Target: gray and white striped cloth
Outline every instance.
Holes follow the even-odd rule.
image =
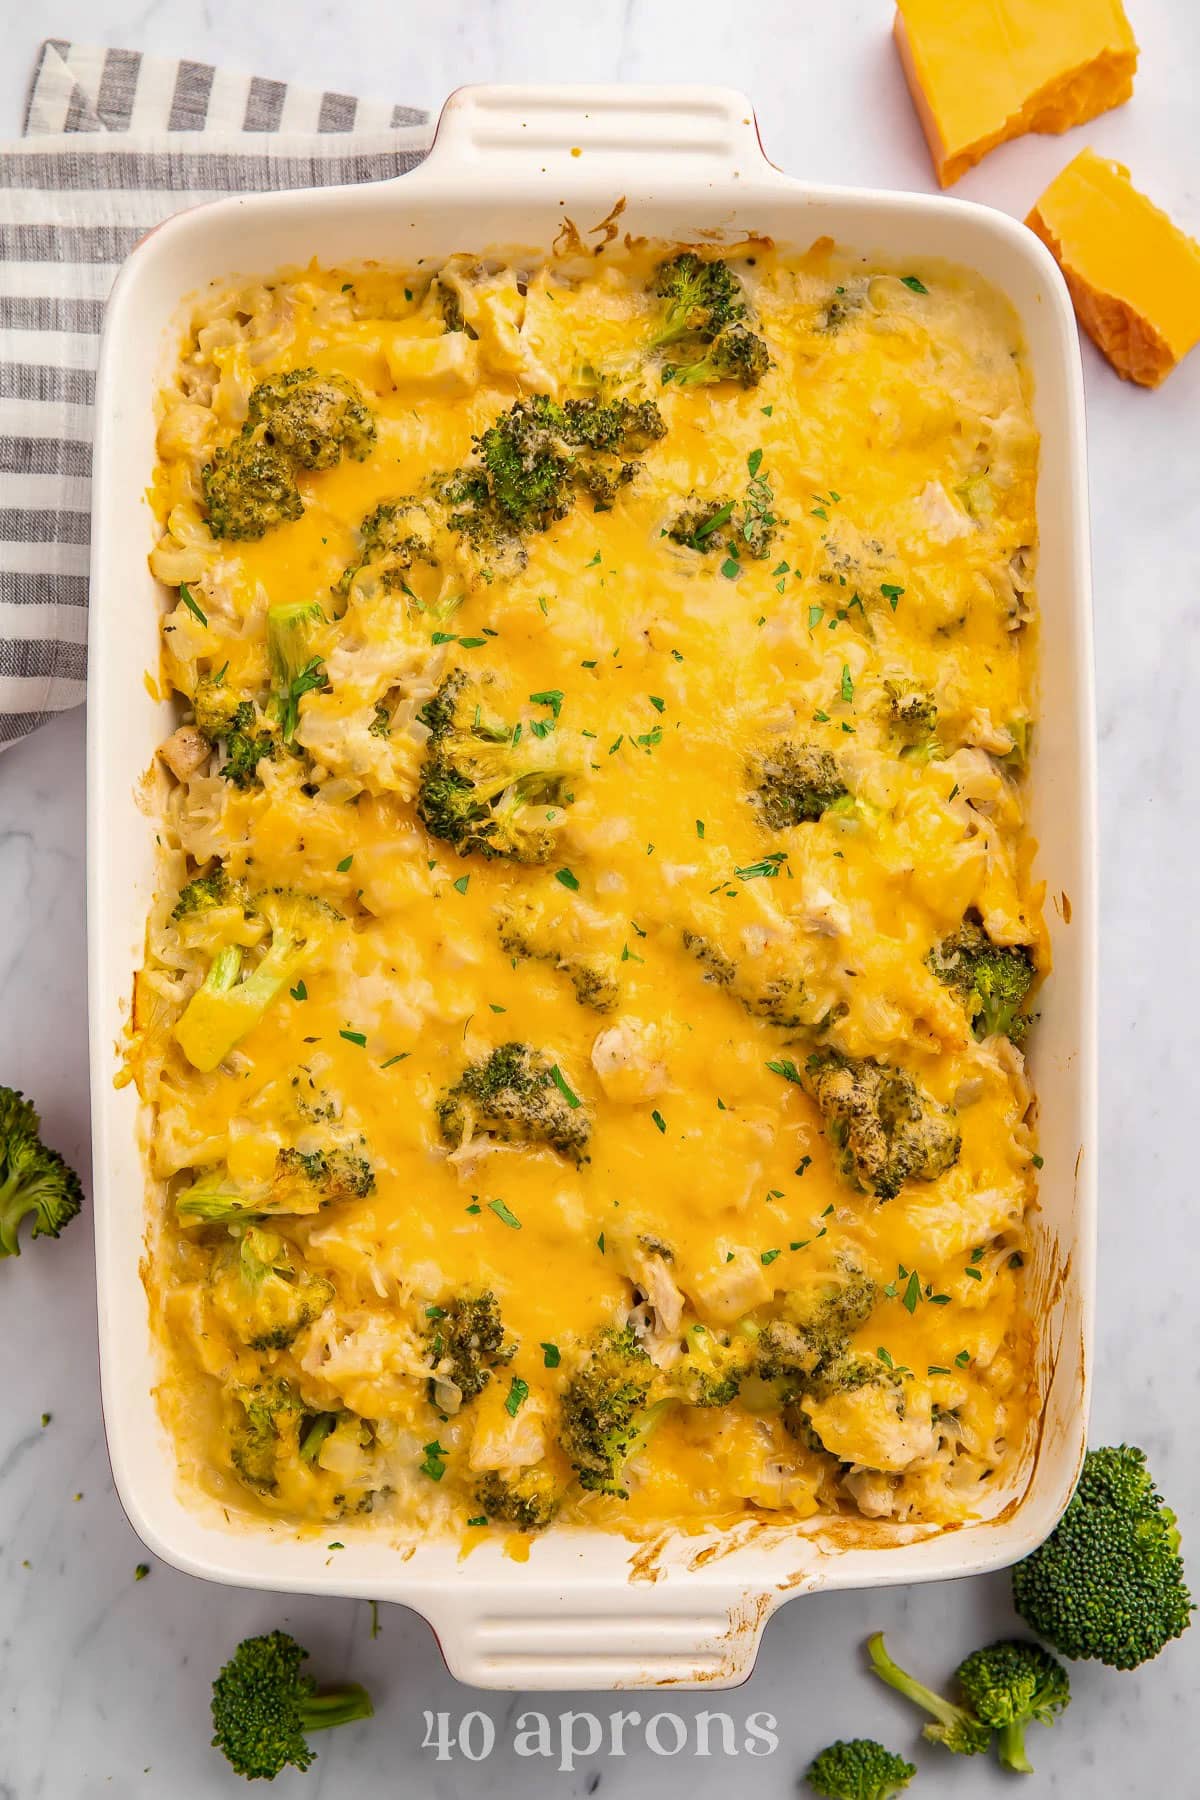
[[[190,61],[149,58],[129,50],[82,47],[52,39],[43,45],[32,81],[21,141],[0,147],[0,750],[84,698],[92,418],[98,338],[106,298],[122,260],[143,234],[181,208],[232,191],[333,185],[396,176],[422,160],[432,137],[426,114],[410,107],[303,89]]]

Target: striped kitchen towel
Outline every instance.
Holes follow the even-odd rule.
[[[96,360],[104,303],[122,260],[142,235],[175,211],[235,190],[281,189],[383,179],[405,172],[425,156],[432,134],[424,112],[408,107],[305,89],[193,62],[145,57],[134,51],[80,47],[53,39],[42,46],[32,81],[21,141],[0,147],[0,750],[84,698],[91,447]]]

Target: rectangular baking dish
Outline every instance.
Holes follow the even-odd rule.
[[[1019,1560],[1052,1529],[1071,1492],[1084,1449],[1093,1291],[1095,1139],[1095,871],[1093,691],[1082,381],[1074,317],[1060,272],[1034,235],[1001,213],[940,197],[815,187],[784,176],[763,157],[750,104],[739,93],[702,87],[464,88],[446,103],[429,160],[401,179],[358,187],[233,198],[177,215],[133,250],[110,301],[100,364],[94,487],[88,752],[90,1017],[100,1341],[105,1421],[116,1486],[132,1523],[151,1550],[184,1571],[228,1584],[405,1602],[430,1620],[453,1675],[479,1687],[564,1689],[734,1684],[749,1675],[766,1619],[785,1598],[809,1591],[978,1574]],[[181,1486],[153,1395],[157,1369],[140,1270],[147,1226],[137,1093],[113,1085],[155,877],[153,820],[138,806],[139,789],[174,716],[142,679],[156,664],[163,595],[146,567],[156,531],[145,492],[154,462],[155,396],[177,350],[180,303],[210,281],[319,260],[434,265],[455,250],[549,252],[569,218],[572,238],[599,249],[616,230],[673,240],[731,241],[752,232],[801,250],[825,235],[847,248],[897,258],[945,258],[976,271],[1010,297],[1027,337],[1042,444],[1039,489],[1042,719],[1035,736],[1031,807],[1055,959],[1032,1049],[1045,1163],[1031,1272],[1039,1327],[1040,1416],[1019,1472],[988,1518],[954,1531],[843,1519],[782,1527],[751,1519],[724,1533],[666,1534],[648,1544],[584,1530],[549,1533],[521,1565],[490,1544],[462,1559],[453,1541],[408,1542],[338,1526],[346,1547],[330,1554],[326,1531],[304,1535],[274,1523],[234,1524]]]

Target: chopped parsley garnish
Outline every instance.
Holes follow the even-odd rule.
[[[298,1002],[302,1002],[306,1001],[308,996],[305,982],[301,978],[297,983],[295,987],[289,989],[290,994],[293,999]]]
[[[502,1199],[496,1198],[487,1203],[490,1210],[506,1225],[513,1229],[518,1230],[522,1229],[521,1222]]]
[[[927,294],[929,290],[916,276],[908,275],[900,278],[903,284],[915,293],[923,295]]]
[[[203,626],[208,626],[208,617],[193,597],[187,584],[180,582],[179,591],[179,596],[187,608]]]
[[[436,1482],[443,1478],[447,1465],[445,1460],[447,1453],[436,1439],[424,1446],[424,1458],[419,1465],[420,1472]]]
[[[579,880],[570,868],[562,867],[555,872],[555,879],[564,887],[571,891],[578,891],[580,887]]]
[[[780,865],[787,861],[787,852],[773,852],[758,862],[750,865],[735,867],[734,874],[743,881],[760,878],[777,878]]]
[[[544,1341],[539,1344],[544,1353],[544,1366],[549,1369],[557,1368],[561,1362],[561,1354],[557,1345],[552,1342]]]
[[[340,1029],[339,1036],[343,1039],[365,1049],[367,1042],[366,1035],[358,1031],[347,1029]]]
[[[660,1112],[656,1109],[653,1109],[651,1115],[652,1120],[659,1132],[665,1134],[667,1129],[665,1120]]]
[[[525,1400],[528,1396],[529,1390],[528,1383],[518,1376],[512,1376],[509,1391],[505,1401],[505,1409],[509,1416],[515,1418]]]
[[[889,600],[892,610],[895,611],[900,597],[904,594],[905,589],[900,586],[885,583],[881,584],[880,593]]]
[[[348,872],[353,864],[353,852],[341,860],[336,866],[337,872]]]
[[[550,1074],[554,1084],[571,1109],[576,1109],[581,1105],[581,1101],[571,1088],[557,1063],[551,1066]]]
[[[776,1260],[782,1252],[777,1248],[771,1248],[760,1253],[760,1261],[764,1266],[768,1266]]]
[[[468,873],[456,879],[452,884],[454,888],[461,896],[467,894],[470,877]]]
[[[794,1060],[788,1059],[768,1060],[765,1066],[771,1071],[791,1083],[801,1085],[803,1081]],[[811,1162],[811,1157],[806,1157],[796,1172],[800,1174]]]
[[[848,664],[843,664],[840,688],[840,693],[842,701],[847,704],[852,704],[854,695],[854,687],[851,672]]]

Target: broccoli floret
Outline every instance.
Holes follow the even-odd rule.
[[[575,489],[579,487],[605,506],[637,472],[637,457],[665,433],[665,424],[652,402],[572,400],[561,406],[544,394],[517,401],[475,441],[493,508],[517,531],[544,531],[569,511]]]
[[[522,1471],[511,1479],[494,1472],[487,1473],[476,1487],[476,1501],[488,1518],[498,1523],[508,1524],[523,1532],[543,1530],[552,1522],[562,1498],[558,1485],[548,1471],[535,1467]]]
[[[255,540],[281,524],[301,518],[303,502],[287,456],[247,435],[244,427],[243,433],[224,449],[218,451],[202,472],[202,483],[210,530],[215,538],[238,541]]]
[[[870,1317],[877,1300],[876,1284],[858,1269],[847,1269],[843,1274],[806,1290],[794,1290],[785,1296],[779,1317],[764,1325],[758,1338],[757,1373],[765,1380],[781,1385],[781,1404],[789,1405],[803,1392],[824,1394],[861,1384],[866,1373],[874,1376],[877,1364],[863,1364],[846,1353],[851,1334]]]
[[[213,744],[226,739],[236,731],[245,731],[253,726],[256,714],[253,704],[225,685],[226,670],[222,668],[219,672],[201,676],[197,682],[192,704],[196,726]]]
[[[203,1072],[212,1072],[247,1031],[257,1024],[285,984],[291,984],[324,943],[341,916],[323,901],[284,892],[259,896],[254,903],[271,928],[270,943],[252,971],[241,980],[243,953],[239,946],[229,945],[217,953],[202,986],[193,994],[176,1025],[174,1034],[189,1062]]]
[[[805,1084],[824,1117],[826,1132],[839,1173],[852,1185],[884,1201],[895,1197],[907,1179],[932,1181],[954,1165],[961,1150],[961,1138],[953,1123],[954,1113],[924,1093],[906,1070],[871,1059],[855,1059],[829,1051],[814,1053],[805,1063]]]
[[[485,716],[481,689],[459,668],[448,674],[418,715],[431,732],[419,779],[417,810],[430,834],[451,843],[462,857],[477,852],[488,858],[503,857],[530,864],[545,862],[552,854],[565,807],[571,802],[570,772],[560,760],[552,737],[525,735]]]
[[[510,1042],[499,1047],[486,1058],[467,1067],[460,1078],[437,1102],[437,1116],[444,1141],[456,1148],[479,1137],[531,1146],[545,1145],[576,1164],[586,1161],[591,1128],[590,1116],[573,1094],[570,1101],[562,1090],[567,1084],[557,1065],[524,1043]]]
[[[310,367],[274,377],[255,387],[250,399],[246,430],[259,441],[307,469],[320,470],[336,466],[344,453],[356,461],[365,460],[376,442],[376,422],[354,383],[341,375],[325,375]]]
[[[723,528],[728,525],[733,515],[735,503],[731,500],[700,501],[694,493],[667,529],[667,535],[676,543],[699,552],[724,548],[728,541],[728,534]]]
[[[923,1736],[930,1741],[940,1743],[955,1754],[970,1755],[986,1753],[991,1743],[992,1727],[976,1716],[968,1707],[956,1705],[904,1672],[888,1654],[882,1633],[876,1633],[868,1640],[867,1649],[873,1671],[886,1683],[932,1716],[933,1722],[923,1728]]]
[[[1025,1750],[1025,1730],[1032,1720],[1050,1726],[1070,1702],[1069,1675],[1060,1663],[1038,1644],[1007,1639],[970,1654],[956,1670],[956,1678],[966,1701],[977,1717],[996,1731],[1000,1764],[1018,1773],[1034,1772]]]
[[[692,363],[684,364],[664,364],[661,381],[681,386],[708,385],[733,381],[745,388],[755,387],[770,367],[770,357],[766,341],[743,325],[734,324],[721,332]]]
[[[428,508],[419,500],[403,499],[380,504],[364,518],[359,528],[360,550],[358,560],[346,568],[338,584],[340,593],[348,593],[359,572],[368,569],[384,589],[390,592],[404,592],[408,587],[408,577],[415,563],[434,564],[432,524]]]
[[[266,625],[266,638],[272,685],[274,715],[279,723],[284,743],[292,745],[299,720],[299,701],[306,693],[327,687],[326,669],[322,658],[314,652],[314,631],[324,620],[323,611],[317,601],[288,603],[268,608]]]
[[[964,996],[976,1038],[1002,1034],[1019,1044],[1024,1040],[1031,1022],[1029,1016],[1021,1010],[1036,973],[1031,950],[1026,945],[1002,946],[993,943],[976,918],[967,917],[958,931],[931,950],[925,960],[938,979]]]
[[[503,914],[499,927],[499,938],[502,947],[514,961],[528,958],[549,964],[569,978],[579,1004],[603,1015],[611,1013],[619,1004],[621,988],[612,959],[598,954],[578,955],[564,951],[548,936],[538,935],[537,921],[530,910]]]
[[[907,1787],[916,1773],[916,1767],[872,1739],[837,1740],[817,1755],[806,1774],[806,1779],[813,1791],[829,1800],[892,1800]]]
[[[518,1346],[512,1342],[506,1344],[503,1322],[498,1302],[490,1290],[476,1296],[456,1296],[443,1308],[431,1309],[429,1328],[431,1359],[438,1372],[434,1385],[443,1380],[451,1382],[459,1391],[463,1403],[478,1397],[491,1378],[492,1370],[510,1361]]]
[[[372,1717],[373,1709],[369,1693],[357,1683],[319,1690],[314,1680],[300,1671],[308,1654],[288,1633],[278,1631],[244,1640],[214,1680],[212,1697],[213,1747],[221,1751],[236,1773],[248,1779],[273,1779],[288,1766],[307,1771],[316,1756],[305,1740],[308,1733]]]
[[[236,1398],[243,1413],[232,1433],[230,1448],[231,1462],[236,1472],[247,1485],[263,1493],[273,1492],[276,1486],[277,1458],[281,1439],[286,1435],[295,1439],[302,1408],[298,1395],[286,1380],[273,1380],[236,1391]]]
[[[793,1030],[803,1027],[818,1028],[824,1022],[814,1018],[812,1005],[802,980],[792,975],[761,977],[758,971],[736,962],[709,939],[689,929],[682,931],[682,946],[703,966],[705,982],[726,988],[751,1017],[761,1018],[782,1029]]]
[[[671,1367],[670,1387],[673,1394],[685,1404],[704,1408],[727,1405],[736,1398],[743,1378],[751,1365],[754,1353],[754,1341],[751,1335],[737,1333],[730,1335],[718,1334],[700,1323],[688,1327],[683,1339],[684,1355]]]
[[[887,709],[888,724],[893,738],[900,743],[902,755],[930,757],[940,748],[936,735],[938,707],[931,695],[912,683],[891,680],[884,683],[888,698]]]
[[[252,1350],[283,1350],[291,1345],[302,1330],[315,1321],[336,1296],[332,1283],[297,1267],[293,1248],[275,1232],[252,1226],[243,1231],[236,1259],[236,1291],[228,1297],[240,1334]]]
[[[1140,1448],[1125,1445],[1089,1450],[1074,1497],[1048,1540],[1013,1569],[1012,1587],[1015,1609],[1030,1627],[1065,1656],[1075,1660],[1095,1659],[1117,1669],[1130,1670],[1153,1658],[1190,1626],[1193,1605],[1186,1582],[1175,1514],[1162,1502]]]
[[[816,329],[823,334],[835,335],[863,309],[867,295],[866,283],[851,290],[841,285],[836,287],[819,316]]]
[[[605,1329],[568,1385],[562,1399],[562,1446],[583,1488],[627,1500],[628,1491],[623,1484],[623,1466],[642,1446],[669,1400],[649,1402],[654,1366],[630,1327]]]
[[[59,1153],[46,1146],[40,1138],[40,1118],[35,1106],[18,1091],[0,1085],[0,1257],[20,1254],[19,1232],[25,1218],[32,1217],[31,1237],[57,1237],[81,1209],[83,1195],[80,1180]]]
[[[752,758],[746,771],[752,788],[752,803],[762,824],[771,830],[780,830],[806,822],[816,822],[831,807],[848,796],[836,759],[830,754],[812,745],[784,739]]]
[[[229,877],[223,865],[218,862],[208,873],[195,878],[181,889],[170,917],[175,922],[219,908],[230,906],[245,907],[246,893],[244,884]]]
[[[717,258],[702,258],[692,251],[685,251],[661,263],[656,271],[651,291],[666,303],[662,308],[659,322],[648,346],[655,350],[691,335],[709,342],[728,326],[744,318],[747,311],[741,283],[727,263]]]

